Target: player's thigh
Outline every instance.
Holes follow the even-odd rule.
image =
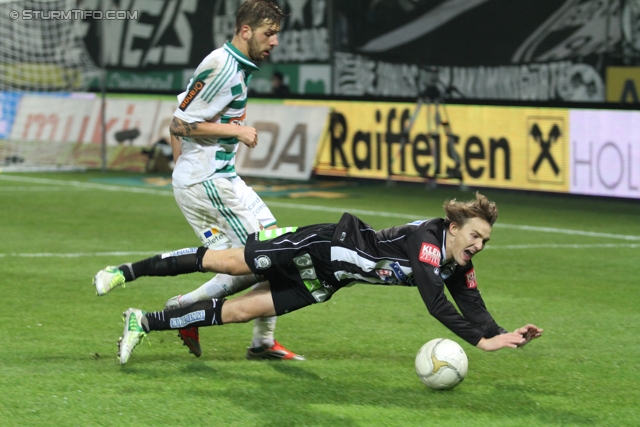
[[[270,289],[268,285],[262,285],[238,297],[225,301],[222,310],[222,319],[223,323],[237,323],[246,322],[261,317],[267,317],[274,316],[276,313]]]
[[[204,246],[214,249],[243,246],[248,234],[259,230],[260,226],[258,221],[237,195],[232,184],[227,179],[216,179],[192,186],[186,189],[174,189],[175,198],[185,217]]]
[[[196,185],[186,188],[174,188],[174,197],[185,218],[193,230],[200,240],[203,246],[213,249],[225,249],[231,247],[231,242],[227,237],[219,218],[219,212],[212,208],[208,200],[203,187]]]
[[[327,301],[337,289],[332,285],[334,281],[330,255],[331,251],[331,239],[335,230],[335,225],[317,225],[303,227],[299,229],[286,229],[264,230],[249,237],[244,251],[245,263],[256,275],[263,275],[269,282],[275,311],[278,316],[313,304]]]
[[[266,204],[253,189],[253,188],[247,185],[240,177],[236,177],[232,182],[236,191],[236,193],[242,202],[258,220],[262,226],[262,227],[267,228],[276,224],[276,219]]]

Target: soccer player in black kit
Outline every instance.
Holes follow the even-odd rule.
[[[478,289],[472,259],[487,243],[498,214],[496,205],[477,192],[475,200],[464,202],[451,200],[444,203],[446,217],[406,224],[377,231],[353,215],[345,213],[337,224],[321,224],[295,228],[261,231],[249,236],[245,247],[214,251],[202,247],[186,249],[156,256],[132,264],[135,279],[142,276],[167,276],[197,272],[211,272],[235,275],[255,274],[266,278],[269,283],[234,299],[214,299],[175,309],[152,312],[131,308],[125,312],[125,329],[119,343],[120,364],[125,364],[141,338],[151,331],[183,328],[187,326],[207,326],[246,322],[259,317],[285,314],[312,304],[326,301],[342,287],[356,283],[409,286],[416,286],[430,314],[467,342],[486,351],[519,347],[542,335],[542,330],[531,323],[509,332],[496,323],[486,308]],[[446,285],[459,310],[447,298],[444,291]]]

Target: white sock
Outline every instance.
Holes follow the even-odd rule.
[[[274,333],[276,325],[276,316],[258,318],[254,320],[253,336],[252,341],[252,347],[261,347],[271,348],[274,344]],[[268,282],[262,282],[256,285],[266,284]]]
[[[179,302],[181,307],[193,304],[193,303],[213,298],[221,298],[229,296],[246,289],[258,282],[254,275],[236,276],[231,276],[222,274],[218,274],[200,287],[193,291],[180,297]]]
[[[274,345],[274,333],[276,322],[276,316],[269,317],[259,318],[254,320],[253,336],[252,341],[252,347],[264,347],[269,348]]]

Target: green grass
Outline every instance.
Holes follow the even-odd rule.
[[[152,333],[123,368],[116,361],[116,341],[122,330],[120,312],[131,306],[152,310],[160,308],[169,297],[195,289],[208,278],[204,275],[141,279],[98,299],[90,279],[103,266],[140,259],[161,251],[197,245],[197,240],[166,188],[134,193],[135,185],[114,185],[127,175],[89,173],[81,174],[0,174],[0,288],[3,308],[0,312],[0,426],[215,425],[250,426],[640,426],[640,346],[638,339],[640,292],[637,275],[640,246],[640,203],[490,191],[483,192],[499,204],[500,217],[487,250],[475,259],[479,288],[498,323],[511,330],[531,321],[546,330],[543,337],[522,349],[485,353],[461,341],[428,314],[415,288],[359,286],[341,290],[331,301],[278,318],[278,340],[309,359],[299,363],[247,362],[243,356],[251,337],[252,324],[200,329],[204,355],[196,360],[171,332]],[[292,199],[265,197],[282,226],[337,221],[344,210],[352,211],[378,229],[410,220],[441,215],[441,203],[449,197],[471,198],[473,193],[461,193],[457,189],[370,185],[344,188],[348,199]],[[462,384],[450,392],[435,392],[424,387],[414,373],[413,358],[422,344],[435,337],[449,337],[462,344],[469,358],[469,374]],[[607,237],[561,232],[565,230],[611,234]],[[556,228],[557,232],[522,229],[526,226]]]

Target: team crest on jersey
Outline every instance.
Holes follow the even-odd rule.
[[[180,110],[184,111],[188,106],[195,98],[198,93],[204,88],[205,84],[204,80],[197,79],[193,84],[185,97],[181,103],[179,107]]]
[[[470,271],[465,274],[465,277],[467,288],[472,289],[473,289],[477,288],[477,284],[475,270],[472,268]]]
[[[271,262],[270,258],[264,255],[262,255],[254,259],[254,263],[256,268],[260,270],[268,269],[271,266]]]
[[[431,265],[435,267],[439,267],[441,258],[441,253],[440,249],[435,245],[423,242],[420,252],[419,259],[420,261]]]

